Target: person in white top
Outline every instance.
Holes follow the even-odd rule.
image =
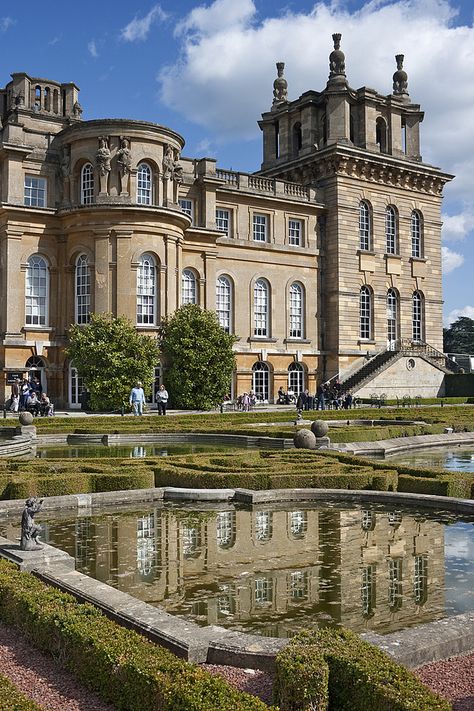
[[[141,381],[137,381],[136,385],[131,391],[129,400],[130,404],[133,408],[133,412],[135,416],[141,416],[143,413],[143,406],[145,402],[145,396]]]
[[[166,412],[168,403],[169,395],[164,385],[162,383],[156,393],[156,399],[158,410],[159,415],[166,415]]]

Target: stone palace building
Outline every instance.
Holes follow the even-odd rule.
[[[82,384],[76,368],[65,356],[70,323],[87,323],[91,312],[107,312],[128,317],[142,333],[156,335],[162,319],[183,304],[194,303],[216,311],[223,328],[237,335],[233,395],[254,388],[260,400],[273,402],[279,387],[315,391],[317,384],[336,376],[355,393],[383,392],[388,395],[441,395],[448,364],[442,353],[441,208],[443,185],[453,177],[422,161],[420,150],[421,107],[410,100],[402,55],[397,55],[392,94],[384,95],[366,87],[355,90],[348,85],[339,35],[334,34],[328,83],[322,92],[311,90],[290,101],[283,63],[278,63],[271,107],[258,122],[263,134],[263,163],[259,172],[249,174],[220,169],[214,159],[181,157],[185,139],[169,128],[149,122],[124,119],[83,120],[78,86],[15,73],[0,94],[0,359],[2,396],[15,376],[34,371],[58,407],[78,407]],[[164,378],[159,361],[155,378]]]

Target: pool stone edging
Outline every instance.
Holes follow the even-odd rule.
[[[237,632],[213,625],[202,627],[150,605],[75,570],[73,558],[63,551],[47,544],[42,551],[20,552],[18,544],[0,537],[0,556],[12,561],[22,570],[31,572],[44,581],[71,594],[81,601],[92,603],[117,622],[133,629],[185,659],[199,663],[228,664],[233,666],[273,671],[276,654],[287,645],[288,640]],[[158,489],[138,490],[52,497],[44,501],[43,511],[52,511],[61,508],[73,509],[85,513],[109,505],[158,501],[231,502],[253,504],[280,501],[323,501],[328,500],[365,501],[377,503],[414,505],[418,503],[470,515],[474,514],[474,501],[403,493],[312,489],[257,491],[238,489],[215,490],[207,489],[192,490],[166,487]],[[381,636],[372,632],[361,634],[363,638],[387,652],[398,661],[410,667],[474,650],[474,613],[466,613]],[[0,501],[0,514],[22,512],[24,501]]]

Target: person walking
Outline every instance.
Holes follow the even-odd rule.
[[[161,384],[156,394],[156,400],[158,408],[158,414],[163,416],[167,414],[166,413],[169,396],[168,392],[163,384]]]
[[[141,381],[137,381],[136,385],[132,389],[130,393],[130,398],[129,400],[130,404],[133,408],[133,412],[135,416],[141,416],[143,413],[143,408],[145,401],[145,396]]]
[[[17,377],[12,384],[11,387],[10,410],[13,412],[17,413],[19,409],[20,389],[20,382]]]

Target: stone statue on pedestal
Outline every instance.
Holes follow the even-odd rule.
[[[34,522],[34,516],[42,509],[43,499],[38,500],[36,497],[31,497],[26,500],[21,522],[21,534],[20,549],[24,551],[39,550],[43,549],[43,546],[37,541],[42,529],[41,526]]]

